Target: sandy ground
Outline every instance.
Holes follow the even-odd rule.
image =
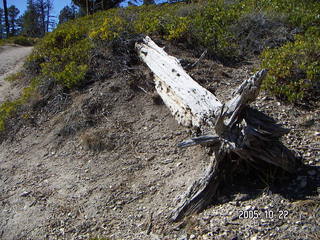
[[[16,97],[19,93],[16,88],[12,88],[12,85],[8,82],[4,80],[5,78],[11,74],[18,72],[19,70],[22,66],[26,57],[30,54],[33,48],[34,47],[25,47],[14,45],[6,45],[0,47],[0,103],[4,101],[7,97]]]

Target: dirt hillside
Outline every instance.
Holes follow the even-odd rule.
[[[179,223],[169,223],[170,211],[175,208],[182,193],[197,179],[202,175],[208,163],[209,154],[206,148],[199,146],[181,150],[176,147],[177,143],[196,134],[193,130],[178,126],[167,108],[159,102],[150,84],[130,86],[132,78],[144,79],[147,83],[151,82],[150,71],[140,63],[138,76],[122,73],[113,78],[93,83],[84,89],[67,94],[58,94],[43,104],[41,110],[14,135],[4,141],[0,146],[0,239],[89,239],[97,237],[107,239],[282,239],[319,239],[320,152],[319,147],[319,108],[308,110],[284,104],[262,92],[255,103],[256,107],[293,129],[284,142],[299,153],[307,167],[298,171],[295,176],[288,176],[281,172],[270,173],[261,178],[253,177],[245,171],[238,174],[224,189],[219,200],[208,209]],[[219,99],[227,99],[234,88],[252,73],[257,66],[257,60],[230,68],[212,60],[204,60],[189,73],[194,79],[217,95]],[[199,56],[186,50],[160,42],[170,54],[190,62],[195,62]],[[241,218],[241,211],[255,210],[262,214],[257,218]],[[273,176],[282,177],[273,183],[266,180]]]

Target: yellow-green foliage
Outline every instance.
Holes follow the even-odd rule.
[[[241,12],[238,8],[238,4],[228,5],[224,4],[224,1],[216,0],[218,1],[211,1],[207,7],[197,13],[193,19],[192,24],[192,29],[191,33],[194,34],[194,39],[197,39],[196,43],[206,47],[214,53],[221,55],[225,57],[233,56],[236,52],[235,53],[236,46],[236,42],[233,35],[229,29],[229,26],[235,23],[241,15]]]
[[[27,103],[28,100],[33,96],[34,96],[39,82],[36,78],[32,80],[30,85],[22,90],[22,92],[21,96],[17,99],[13,101],[9,101],[3,102],[0,106],[0,131],[6,130],[5,129],[5,124],[8,118],[10,118],[18,109],[18,108]]]
[[[69,22],[61,26],[51,33],[47,34],[44,38],[36,47],[32,55],[28,59],[28,65],[39,65],[40,69],[40,74],[43,79],[53,78],[58,82],[67,87],[70,88],[78,84],[83,80],[88,69],[89,52],[92,47],[92,42],[87,38],[87,33],[90,26],[86,25],[87,21],[81,19],[77,22]]]
[[[186,5],[185,3],[154,5],[113,9],[73,20],[61,25],[38,42],[32,54],[28,59],[26,66],[32,74],[36,75],[31,85],[24,90],[22,96],[15,101],[3,103],[0,107],[0,130],[4,129],[5,121],[23,104],[34,94],[38,86],[42,81],[53,80],[68,88],[72,88],[83,82],[90,67],[90,54],[97,41],[111,41],[120,37],[127,37],[131,34],[146,34],[159,37],[168,40],[186,42],[194,48],[202,47],[208,49],[210,53],[225,58],[237,56],[237,45],[240,40],[235,38],[230,27],[242,17],[259,11],[271,16],[281,16],[286,25],[293,29],[297,27],[300,33],[295,42],[290,42],[279,48],[265,50],[261,56],[262,66],[270,70],[264,86],[276,95],[286,96],[291,102],[303,98],[312,87],[319,84],[320,72],[319,60],[320,52],[320,2],[312,0],[245,0],[239,1],[210,0],[206,2],[195,3]],[[7,43],[29,44],[33,40],[19,37],[0,41],[0,45]],[[13,75],[12,80],[18,77]]]
[[[190,5],[191,11],[187,11],[185,4],[147,5],[139,7],[131,7],[124,10],[112,11],[112,14],[109,13],[102,25],[98,25],[90,34],[91,39],[111,40],[126,33],[140,33],[154,36],[158,36],[168,40],[188,41],[196,46],[203,46],[215,53],[222,53],[226,55],[235,53],[234,51],[226,51],[234,48],[235,44],[232,38],[232,33],[228,30],[228,26],[235,22],[240,15],[236,5],[226,5],[221,1],[211,1],[206,7],[196,4]]]
[[[29,37],[21,36],[15,36],[7,39],[0,39],[0,47],[1,45],[10,44],[17,44],[23,46],[30,46],[34,45],[37,41],[39,39]]]
[[[294,27],[300,27],[306,31],[310,26],[316,26],[320,24],[320,5],[319,1],[313,0],[307,0],[303,1],[297,0],[262,0],[257,3],[262,6],[260,7],[271,14],[278,13],[286,16],[288,22]]]
[[[304,35],[300,35],[296,36],[296,40],[294,42],[290,42],[278,49],[269,49],[264,51],[261,57],[262,59],[262,66],[269,69],[269,74],[265,81],[265,88],[277,95],[286,97],[290,101],[302,100],[307,94],[311,95],[316,93],[316,87],[319,88],[320,82],[320,63],[319,59],[320,53],[320,29],[316,30],[316,28],[312,28]],[[313,33],[315,30],[317,34]],[[318,89],[318,95],[320,90]]]
[[[125,9],[112,9],[74,20],[61,25],[54,31],[46,35],[36,47],[34,52],[29,59],[28,66],[40,73],[42,79],[52,79],[68,88],[72,88],[85,80],[89,67],[90,52],[94,47],[96,41],[110,41],[120,37],[127,37],[131,34],[146,34],[160,37],[164,39],[185,42],[196,48],[200,47],[207,48],[211,54],[224,58],[232,58],[238,55],[238,40],[234,36],[230,27],[238,21],[242,16],[259,11],[269,15],[281,15],[288,26],[293,27],[299,27],[302,32],[306,32],[309,28],[320,24],[320,2],[309,0],[304,1],[296,0],[246,0],[227,3],[223,0],[209,0],[211,1],[191,4],[177,3],[179,4],[146,5],[138,7],[129,7]],[[310,45],[303,45],[306,49]]]
[[[19,72],[12,74],[6,77],[5,80],[5,81],[12,82],[18,81],[24,77],[24,73],[22,72]]]
[[[128,25],[129,23],[122,18],[115,9],[113,9],[108,12],[107,12],[102,24],[90,31],[89,35],[90,39],[111,40],[116,39],[114,38],[120,37],[120,34],[124,32],[128,29]]]

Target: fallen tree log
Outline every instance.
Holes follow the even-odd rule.
[[[181,66],[178,59],[168,55],[163,49],[158,46],[147,36],[141,43],[135,43],[140,57],[147,65],[155,75],[155,86],[158,93],[171,111],[173,115],[179,123],[185,126],[196,126],[198,127],[203,124],[214,125],[214,120],[215,112],[219,110],[222,105],[216,97],[207,90],[194,81],[184,70]]]
[[[156,45],[148,36],[141,41],[136,43],[135,47],[140,57],[154,74],[156,89],[166,105],[179,123],[185,126],[201,127],[203,125],[211,126],[213,134],[205,136],[196,137],[178,144],[179,147],[187,147],[199,144],[210,146],[215,154],[211,158],[211,162],[204,176],[193,184],[184,195],[180,204],[172,213],[172,220],[176,221],[187,215],[201,211],[210,204],[216,195],[223,178],[227,175],[225,171],[230,171],[235,160],[233,156],[237,156],[238,161],[243,160],[259,164],[263,162],[277,166],[289,172],[294,172],[299,164],[293,152],[288,149],[280,142],[280,138],[290,131],[282,127],[274,120],[262,113],[249,107],[249,104],[255,100],[259,93],[261,84],[268,71],[264,70],[259,71],[239,86],[234,92],[231,100],[223,104],[211,93],[194,81],[184,70],[177,59],[169,55],[161,48]]]

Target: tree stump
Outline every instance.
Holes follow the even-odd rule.
[[[208,206],[216,195],[220,184],[232,164],[230,160],[232,156],[236,156],[240,160],[250,161],[255,163],[266,162],[281,168],[289,172],[294,172],[299,164],[294,153],[288,149],[281,143],[280,138],[290,131],[282,127],[269,117],[255,109],[250,108],[249,104],[255,100],[259,93],[262,82],[268,70],[262,69],[246,80],[233,92],[231,100],[222,104],[213,94],[194,81],[184,70],[176,58],[168,55],[165,51],[154,43],[148,36],[135,44],[138,55],[154,74],[154,78],[156,89],[166,105],[179,123],[188,127],[200,127],[204,125],[211,127],[214,134],[190,139],[178,144],[178,147],[187,147],[199,144],[210,146],[214,152],[209,165],[203,177],[192,184],[184,195],[180,204],[172,213],[172,220],[177,221],[187,215],[199,212]]]

